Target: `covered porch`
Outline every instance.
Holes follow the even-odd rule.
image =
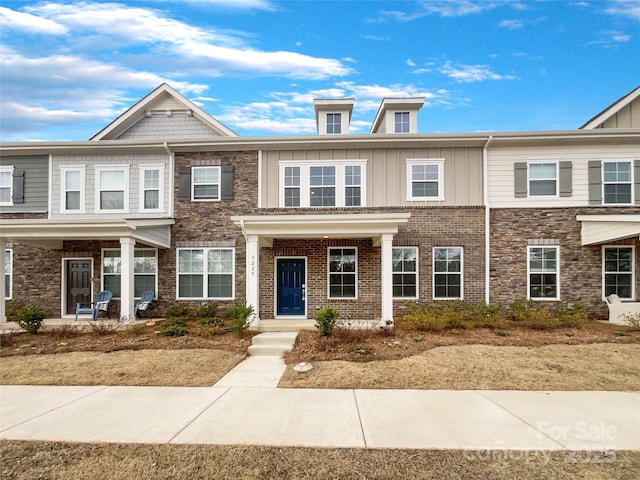
[[[253,306],[256,313],[252,327],[260,326],[261,314],[267,307],[261,309],[261,295],[264,301],[264,290],[273,291],[275,317],[290,318],[277,307],[277,299],[282,288],[278,275],[288,275],[301,277],[297,284],[301,307],[298,312],[293,307],[291,319],[306,320],[313,317],[313,313],[306,309],[306,301],[310,294],[327,302],[331,295],[326,260],[323,272],[319,261],[309,262],[311,273],[308,272],[307,257],[313,256],[313,250],[322,249],[328,242],[342,240],[343,250],[354,250],[357,257],[357,242],[366,242],[370,250],[375,250],[380,263],[374,266],[376,273],[372,277],[379,281],[379,285],[371,286],[371,281],[367,282],[368,293],[374,295],[380,307],[374,318],[380,326],[385,326],[393,323],[392,253],[393,239],[400,226],[409,222],[411,213],[394,213],[310,214],[238,216],[231,217],[232,221],[241,228],[246,244],[246,303]],[[288,245],[286,258],[273,254],[274,265],[267,265],[261,282],[261,248],[271,249],[280,244]],[[363,301],[356,294],[352,299],[351,306]],[[306,242],[305,248],[295,248],[295,241]],[[329,254],[326,249],[318,254],[326,259]],[[369,268],[370,263],[357,268]],[[271,317],[263,320],[272,321]]]
[[[133,318],[135,304],[134,287],[134,250],[137,243],[156,248],[170,248],[170,228],[176,221],[168,218],[156,219],[89,219],[67,220],[37,219],[4,219],[0,231],[0,251],[4,252],[10,244],[26,245],[49,250],[62,250],[64,241],[116,241],[120,243],[121,265],[121,277],[120,316]],[[66,285],[65,274],[65,265],[62,269],[62,278],[42,278],[43,282],[61,282],[60,311],[54,315],[63,317],[68,314],[65,304]],[[93,287],[96,283],[92,257],[86,257],[91,262],[90,271],[91,280],[90,291],[90,299],[98,292]],[[5,296],[0,294],[0,322],[6,322]],[[0,275],[0,288],[5,291],[6,275]],[[0,271],[5,271],[5,254],[0,256]],[[13,288],[20,288],[15,283]],[[38,262],[37,257],[32,262]]]

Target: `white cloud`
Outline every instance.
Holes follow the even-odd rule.
[[[267,0],[184,0],[182,1],[193,3],[212,4],[227,8],[240,9],[254,9],[272,11],[276,10],[275,4]]]
[[[607,48],[613,47],[621,43],[625,43],[631,40],[632,36],[628,34],[618,31],[604,31],[599,33],[601,39],[589,42],[585,45],[598,45]]]
[[[401,21],[412,21],[432,15],[438,15],[442,17],[455,17],[481,13],[485,11],[491,10],[503,4],[508,3],[503,0],[492,1],[486,0],[424,0],[419,3],[419,9],[409,13],[401,10],[384,11],[380,12],[383,18],[390,18]]]
[[[494,72],[487,65],[467,65],[457,64],[455,65],[451,62],[446,62],[445,65],[440,68],[441,73],[460,83],[467,83],[491,80],[513,80],[518,77],[511,75],[501,75]]]
[[[501,21],[498,25],[505,28],[512,29],[518,29],[523,27],[523,23],[521,21],[513,19],[514,20],[505,20]]]
[[[415,67],[416,65],[416,63],[411,59],[407,59],[406,62],[407,65],[411,67]]]
[[[609,7],[605,9],[605,12],[614,15],[622,16],[628,18],[632,20],[636,20],[640,21],[640,2],[637,0],[614,0]]]
[[[53,21],[38,16],[9,9],[10,8],[0,7],[0,23],[3,29],[16,30],[27,33],[46,35],[62,35],[66,34],[68,30],[65,26]]]

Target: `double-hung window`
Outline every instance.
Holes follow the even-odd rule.
[[[418,298],[418,284],[417,280],[418,276],[418,262],[417,247],[393,247],[392,256],[393,294],[393,298],[409,298],[413,299]]]
[[[407,175],[407,201],[440,201],[444,200],[444,159],[406,159]]]
[[[194,166],[192,169],[192,201],[220,201],[220,180],[221,168],[218,166],[206,166],[198,167]]]
[[[396,112],[394,115],[394,129],[395,133],[406,133],[410,132],[410,116],[409,112]]]
[[[326,118],[326,122],[327,134],[340,134],[342,125],[342,117],[341,113],[327,113]]]
[[[128,183],[129,167],[96,167],[96,188],[97,210],[105,212],[112,211],[118,211],[123,212],[128,211]]]
[[[150,211],[156,211],[161,210],[163,199],[163,180],[164,170],[163,166],[145,166],[141,168],[140,175],[140,203],[141,210]]]
[[[4,251],[5,259],[4,271],[5,279],[5,286],[4,295],[5,299],[11,299],[12,293],[12,250],[8,249]]]
[[[634,300],[634,246],[605,246],[603,249],[603,271],[604,297],[616,293],[621,299]]]
[[[559,246],[528,246],[528,298],[534,300],[557,300],[560,298],[559,285]]]
[[[442,300],[451,299],[463,299],[463,247],[433,247],[433,298]]]
[[[280,161],[280,206],[285,207],[357,207],[364,206],[366,195],[364,180],[366,176],[366,160],[346,160],[342,161],[321,161],[304,163],[293,161]]]
[[[0,205],[13,205],[13,199],[12,201],[13,192],[13,166],[7,167],[0,167]]]
[[[186,248],[178,250],[178,298],[183,299],[234,299],[235,252],[233,248],[215,248],[193,249]]]
[[[146,291],[151,290],[157,293],[158,263],[156,249],[134,249],[134,297],[139,298],[142,293]],[[102,284],[104,290],[110,290],[115,298],[121,298],[121,278],[122,268],[121,251],[118,249],[104,249],[102,253]]]
[[[529,163],[528,168],[529,196],[553,196],[557,195],[557,175],[558,167],[557,162],[545,162],[543,163]]]
[[[632,170],[630,161],[604,161],[602,165],[603,171],[603,198],[605,204],[632,204]]]
[[[85,204],[84,195],[84,190],[85,166],[79,166],[77,167],[63,167],[61,170],[62,191],[61,204],[61,211],[67,213],[83,213]]]
[[[328,298],[332,299],[345,298],[357,298],[357,249],[352,247],[350,248],[329,248],[328,275]]]

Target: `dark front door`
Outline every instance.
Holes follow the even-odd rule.
[[[305,288],[306,266],[306,260],[302,258],[283,258],[277,260],[277,315],[306,315],[305,302]]]
[[[66,287],[67,294],[66,305],[66,313],[71,314],[75,313],[77,303],[87,303],[92,302],[91,293],[91,258],[84,260],[67,260]]]

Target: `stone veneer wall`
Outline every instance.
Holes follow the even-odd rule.
[[[316,310],[328,305],[338,310],[343,320],[374,319],[381,318],[381,293],[380,289],[381,259],[380,247],[373,247],[371,239],[328,239],[276,240],[272,248],[262,248],[260,259],[260,303],[261,319],[273,318],[275,307],[275,258],[282,256],[298,256],[307,257],[307,316],[312,319]],[[464,250],[464,300],[474,303],[484,300],[484,209],[479,207],[408,207],[404,208],[322,209],[264,209],[259,213],[270,214],[307,214],[372,213],[411,212],[411,218],[407,224],[401,225],[394,239],[393,246],[417,246],[419,258],[418,273],[419,303],[432,302],[432,247],[437,246],[462,246]],[[358,299],[327,299],[327,259],[328,247],[358,247]],[[394,316],[400,316],[407,311],[404,300],[394,300]]]
[[[525,209],[492,209],[490,216],[491,220],[490,291],[491,300],[507,304],[516,299],[527,299],[527,247],[530,241],[546,241],[559,246],[560,264],[560,301],[539,302],[550,310],[565,307],[567,303],[579,301],[587,304],[592,314],[599,318],[607,318],[607,309],[602,299],[602,245],[581,246],[581,223],[576,220],[576,215],[631,214],[640,214],[640,208],[583,208]],[[607,245],[636,245],[636,260],[635,271],[640,272],[639,251],[640,241],[635,237],[630,239],[607,243]],[[640,276],[636,274],[636,291],[638,291]]]

